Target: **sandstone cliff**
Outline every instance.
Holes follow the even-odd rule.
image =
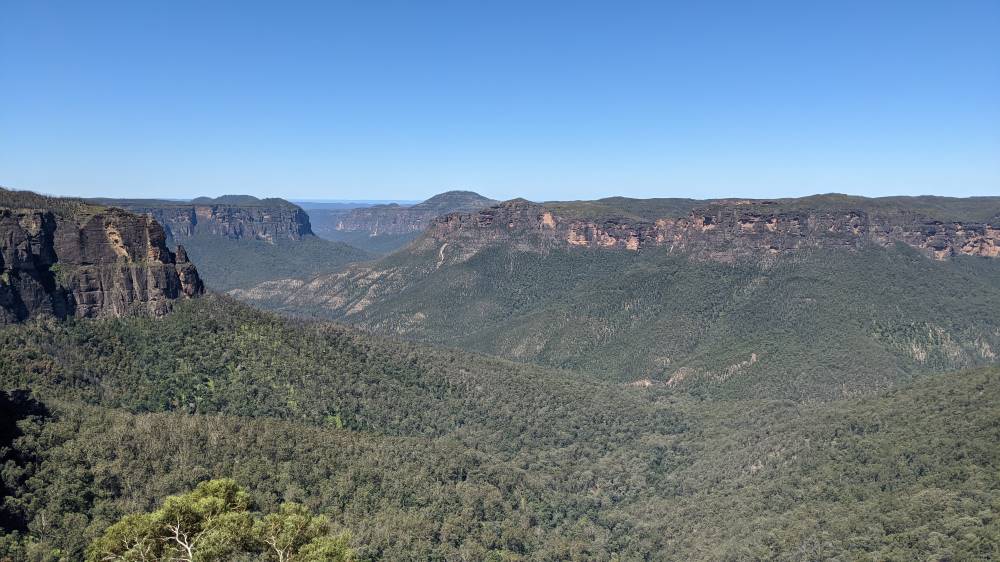
[[[441,258],[465,259],[486,246],[502,240],[525,249],[543,249],[552,245],[620,249],[638,251],[648,248],[663,248],[671,252],[684,252],[719,261],[726,261],[751,253],[785,254],[808,248],[840,248],[857,249],[870,244],[885,246],[897,243],[909,245],[931,258],[942,260],[958,255],[1000,257],[1000,213],[985,221],[939,220],[920,212],[897,208],[886,211],[870,206],[830,206],[810,208],[793,201],[769,201],[749,200],[708,202],[684,216],[649,218],[622,215],[582,216],[567,204],[536,204],[520,198],[471,213],[454,213],[434,219],[425,237],[414,248],[426,250],[451,244],[441,250]]]
[[[281,199],[259,199],[249,196],[225,196],[214,199],[199,198],[186,202],[155,200],[130,200],[98,199],[94,202],[123,208],[132,212],[151,215],[164,227],[169,238],[181,242],[200,233],[237,240],[261,240],[272,243],[282,240],[299,240],[312,233],[308,215],[300,207]]]
[[[20,321],[39,315],[88,317],[121,316],[132,313],[162,315],[171,309],[175,301],[200,295],[205,290],[197,271],[181,246],[175,254],[166,247],[164,230],[153,218],[116,209],[100,207],[73,200],[41,197],[30,193],[0,190],[0,324]]]

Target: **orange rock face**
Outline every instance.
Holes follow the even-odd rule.
[[[886,246],[901,242],[919,250],[932,259],[945,260],[957,255],[970,255],[994,258],[1000,257],[1000,224],[941,222],[914,214],[883,215],[852,208],[769,212],[766,201],[753,205],[747,201],[730,202],[695,210],[683,217],[663,217],[652,221],[612,217],[597,219],[564,218],[541,205],[522,200],[512,200],[472,213],[456,213],[434,219],[428,231],[436,241],[459,240],[472,248],[490,243],[499,237],[512,235],[534,235],[533,244],[538,250],[559,245],[636,251],[655,248],[694,253],[709,259],[728,261],[737,256],[755,252],[781,254],[809,248],[836,248],[859,249],[868,245]],[[503,232],[495,231],[498,225],[504,226]]]

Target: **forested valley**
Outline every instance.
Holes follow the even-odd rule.
[[[198,266],[214,279],[259,279],[288,271],[317,244],[302,210],[288,203],[233,197],[161,206],[144,215],[82,201],[0,191],[0,561],[196,561],[541,560],[980,560],[1000,557],[1000,368],[996,366],[998,285],[992,226],[945,226],[903,212],[904,242],[859,237],[860,212],[723,210],[743,244],[764,243],[765,254],[728,244],[725,255],[669,251],[654,245],[638,252],[634,236],[647,222],[592,237],[596,247],[565,247],[575,232],[524,199],[502,203],[476,213],[438,218],[411,245],[374,263],[317,265],[341,270],[297,289],[326,304],[315,314],[283,315],[205,288]],[[617,199],[608,204],[553,206],[567,221],[610,205],[636,215],[694,205],[688,200],[649,203]],[[173,234],[196,244],[198,265],[166,233],[153,214],[168,216]],[[948,199],[946,207],[964,214],[993,212]],[[354,327],[322,318],[339,307]],[[544,337],[535,354],[506,353]],[[697,244],[715,230],[699,227],[689,234]],[[281,310],[290,303],[248,299]],[[797,234],[771,236],[784,223]]]
[[[914,558],[981,559],[996,556],[1000,374],[995,368],[936,375],[862,398],[810,403],[785,400],[706,399],[657,387],[629,387],[574,372],[535,367],[463,352],[384,340],[339,326],[279,318],[216,295],[186,302],[168,317],[69,321],[42,319],[0,331],[0,379],[6,389],[31,389],[4,395],[4,551],[9,559],[78,560],[117,521],[129,514],[156,513],[167,496],[192,493],[200,482],[227,477],[247,492],[246,507],[262,519],[294,503],[311,516],[328,518],[332,537],[351,536],[344,549],[358,559],[572,560]],[[273,559],[273,552],[252,547],[240,556]]]

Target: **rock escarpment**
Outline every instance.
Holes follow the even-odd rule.
[[[216,199],[198,198],[186,203],[155,200],[118,200],[108,199],[94,200],[100,203],[123,208],[136,213],[147,214],[155,218],[165,229],[168,237],[181,242],[196,235],[204,234],[238,240],[261,240],[272,243],[282,240],[301,240],[304,236],[313,235],[308,215],[303,209],[282,199],[259,199],[248,196],[224,196]]]
[[[523,249],[543,249],[554,245],[599,248],[616,248],[635,251],[657,247],[720,261],[730,261],[739,256],[757,252],[785,254],[808,248],[837,248],[858,249],[871,244],[886,246],[903,243],[934,259],[942,260],[961,255],[1000,257],[1000,214],[988,221],[942,221],[914,211],[895,209],[887,212],[859,207],[808,208],[781,202],[747,200],[710,202],[682,217],[663,217],[652,220],[625,216],[584,217],[561,215],[558,208],[516,199],[471,213],[455,213],[434,219],[426,237],[419,243],[428,248],[454,242],[452,251],[466,257],[499,240],[511,241]]]
[[[404,206],[398,204],[378,205],[345,211],[337,218],[335,230],[347,232],[366,232],[373,236],[392,234],[405,234],[423,231],[430,225],[435,217],[454,212],[470,212],[498,203],[471,191],[451,191],[434,196],[416,205]]]
[[[0,324],[22,321],[38,315],[87,317],[122,316],[136,313],[158,316],[169,312],[177,300],[199,296],[205,291],[196,269],[180,246],[175,254],[166,247],[164,230],[154,219],[122,210],[99,207],[72,200],[44,198],[28,194],[0,190],[4,197],[0,198]]]
[[[835,397],[884,387],[913,374],[997,362],[1000,333],[992,310],[1000,310],[1000,260],[996,260],[1000,198],[967,199],[917,198],[867,199],[839,196],[816,196],[800,200],[752,201],[607,200],[538,204],[519,199],[470,213],[457,213],[435,219],[430,229],[407,248],[375,262],[359,263],[328,275],[276,280],[231,294],[266,307],[345,322],[379,334],[414,339],[637,382],[737,396],[766,396],[778,387],[790,388],[799,397],[811,394]]]

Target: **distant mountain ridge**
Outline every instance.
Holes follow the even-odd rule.
[[[299,206],[281,198],[259,198],[249,195],[229,194],[231,195],[223,195],[215,198],[207,197],[198,197],[191,200],[191,204],[202,205],[227,205],[250,206],[275,207],[297,207]]]
[[[385,254],[400,248],[414,239],[429,226],[435,217],[454,212],[470,212],[498,203],[473,191],[448,191],[434,196],[415,205],[386,204],[363,207],[346,210],[309,210],[318,235],[327,239],[341,241],[377,253]]]
[[[422,231],[428,226],[433,218],[443,214],[457,212],[468,212],[492,205],[497,202],[470,191],[449,191],[432,197],[420,203],[410,206],[402,206],[397,204],[379,205],[351,210],[339,220],[335,229],[343,231],[364,231],[373,236],[381,234],[403,234]]]

